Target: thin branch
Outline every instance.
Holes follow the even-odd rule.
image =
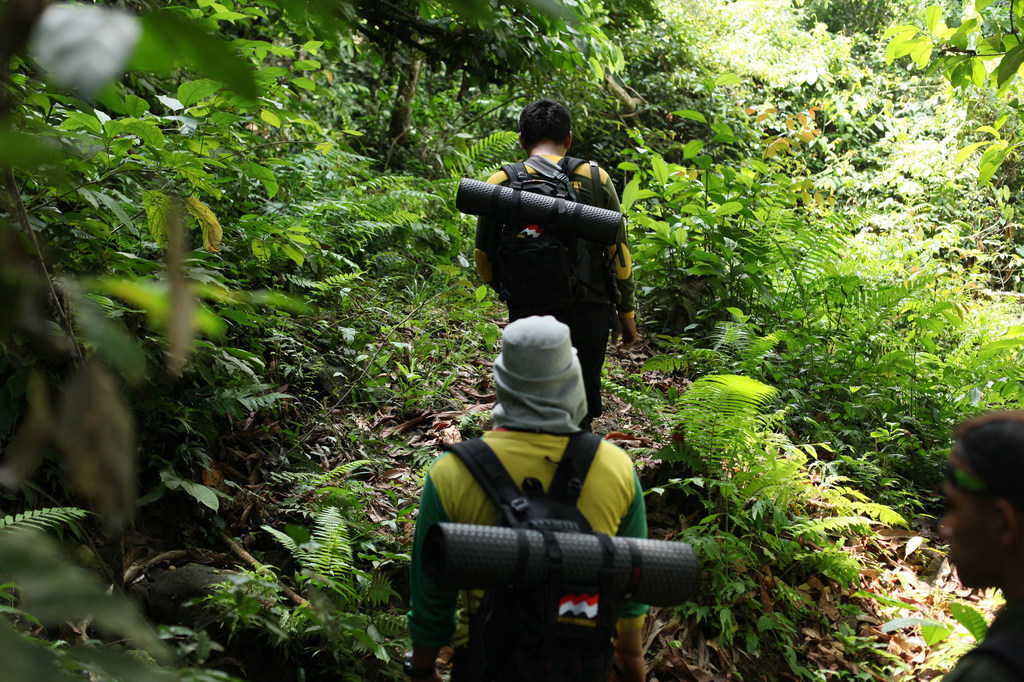
[[[219,535],[229,546],[234,553],[253,568],[258,571],[264,568],[262,564],[244,549],[240,544],[225,533],[223,532]],[[309,601],[295,592],[295,591],[279,582],[279,586],[281,587],[284,594],[297,604],[301,606],[307,606]]]
[[[43,256],[43,251],[37,236],[31,226],[28,214],[23,203],[12,168],[8,167],[4,173],[10,208],[12,215],[16,217],[20,226],[31,242],[35,251],[39,268],[42,275],[48,286],[50,295],[55,311],[60,319],[65,332],[71,340],[73,354],[79,365],[84,364],[84,357],[76,338],[70,316],[63,305],[54,285]]]

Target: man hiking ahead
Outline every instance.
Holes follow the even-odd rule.
[[[613,596],[603,592],[592,603],[597,609],[596,622],[589,622],[591,635],[587,638],[574,631],[574,640],[561,639],[564,629],[548,629],[556,613],[562,621],[558,599],[549,611],[508,608],[508,601],[498,601],[504,608],[487,611],[489,593],[474,591],[463,594],[463,607],[456,618],[457,591],[442,589],[428,580],[424,565],[426,539],[434,525],[447,522],[492,526],[501,523],[501,514],[470,467],[463,459],[464,452],[485,446],[497,458],[480,467],[502,469],[522,492],[540,487],[551,496],[562,471],[590,458],[579,485],[563,487],[576,490],[573,504],[595,533],[645,539],[647,527],[643,494],[630,456],[610,442],[581,431],[578,426],[586,410],[580,366],[569,339],[569,329],[548,315],[511,322],[504,330],[501,353],[493,364],[498,400],[491,416],[493,429],[479,438],[452,447],[463,452],[448,452],[436,459],[427,473],[418,510],[410,573],[412,607],[407,620],[414,645],[404,667],[411,680],[442,682],[433,664],[440,647],[453,644],[452,682],[547,682],[569,680],[576,682],[641,682],[645,679],[641,632],[648,607],[625,600],[614,619],[601,620],[603,599]],[[548,594],[547,585],[513,592],[520,605]],[[603,659],[599,672],[583,671],[585,666]],[[574,444],[583,442],[597,447],[582,453]],[[527,492],[531,506],[540,500]],[[607,673],[613,655],[613,673]]]
[[[634,283],[624,224],[620,228],[616,243],[611,248],[583,238],[563,238],[562,249],[571,289],[568,296],[557,294],[558,282],[552,283],[553,264],[543,260],[530,261],[531,255],[507,256],[513,249],[538,236],[553,239],[551,229],[545,237],[543,226],[516,223],[514,215],[504,219],[481,215],[477,224],[475,244],[476,267],[481,278],[499,293],[508,305],[510,321],[537,314],[551,315],[569,327],[573,346],[577,349],[587,398],[587,412],[579,426],[590,431],[592,419],[601,415],[601,371],[610,334],[616,339],[621,328],[621,347],[628,347],[636,342]],[[543,99],[525,106],[519,120],[520,145],[530,157],[524,162],[508,166],[488,179],[491,184],[510,185],[517,181],[536,185],[547,179],[556,185],[561,172],[570,185],[566,199],[619,212],[620,208],[617,194],[609,175],[595,163],[565,156],[572,142],[570,114],[563,105],[549,99]]]

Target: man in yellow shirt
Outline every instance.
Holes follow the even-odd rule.
[[[477,271],[481,278],[499,293],[508,305],[509,321],[536,314],[550,315],[569,326],[573,346],[579,351],[588,408],[580,423],[583,429],[590,430],[591,421],[602,413],[601,372],[610,333],[614,338],[618,333],[611,325],[613,308],[623,347],[632,346],[638,340],[635,319],[635,288],[624,222],[620,227],[616,244],[608,248],[592,243],[576,255],[579,267],[575,274],[580,283],[578,299],[568,304],[555,303],[544,292],[519,300],[509,296],[509,277],[525,275],[503,273],[499,256],[500,236],[504,221],[488,216],[480,216],[477,223],[474,254]],[[525,106],[519,118],[520,144],[529,157],[524,163],[526,173],[531,177],[546,173],[545,168],[554,164],[569,173],[575,201],[619,212],[619,199],[609,174],[594,163],[584,163],[566,156],[572,142],[571,119],[568,110],[557,101],[543,99]],[[511,181],[507,170],[509,166],[488,178],[491,184],[508,185]],[[581,260],[583,250],[592,251],[594,256]],[[608,272],[607,262],[614,262],[613,273]]]
[[[581,431],[578,425],[587,408],[577,351],[571,347],[568,328],[550,316],[531,317],[510,323],[504,333],[501,353],[493,365],[499,399],[492,413],[492,429],[482,437],[520,489],[527,478],[536,478],[547,491],[572,435]],[[469,618],[465,608],[456,619],[457,591],[439,589],[424,579],[422,568],[422,547],[429,529],[438,522],[450,522],[495,525],[499,512],[461,460],[451,452],[436,459],[425,480],[417,520],[411,568],[412,608],[408,617],[414,648],[406,669],[412,679],[441,682],[433,664],[439,648],[450,643],[455,646],[452,681],[468,680],[461,661],[466,660]],[[577,507],[595,531],[613,535],[646,538],[646,515],[641,487],[630,457],[611,442],[601,441],[579,492]],[[627,601],[620,613],[615,642],[615,681],[642,682],[645,678],[640,633],[648,607]],[[468,594],[463,602],[475,605],[480,596]]]

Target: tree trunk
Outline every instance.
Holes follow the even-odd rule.
[[[401,74],[398,89],[398,96],[391,116],[390,133],[393,144],[407,144],[412,118],[412,105],[416,92],[421,64],[421,58],[416,58],[406,64]]]

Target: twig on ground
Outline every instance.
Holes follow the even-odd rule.
[[[257,570],[263,569],[263,565],[250,554],[237,542],[225,533],[221,533],[220,536],[229,546],[234,553],[253,568]],[[308,605],[308,601],[303,597],[290,588],[278,582],[279,585],[285,595],[298,605],[303,606]]]

